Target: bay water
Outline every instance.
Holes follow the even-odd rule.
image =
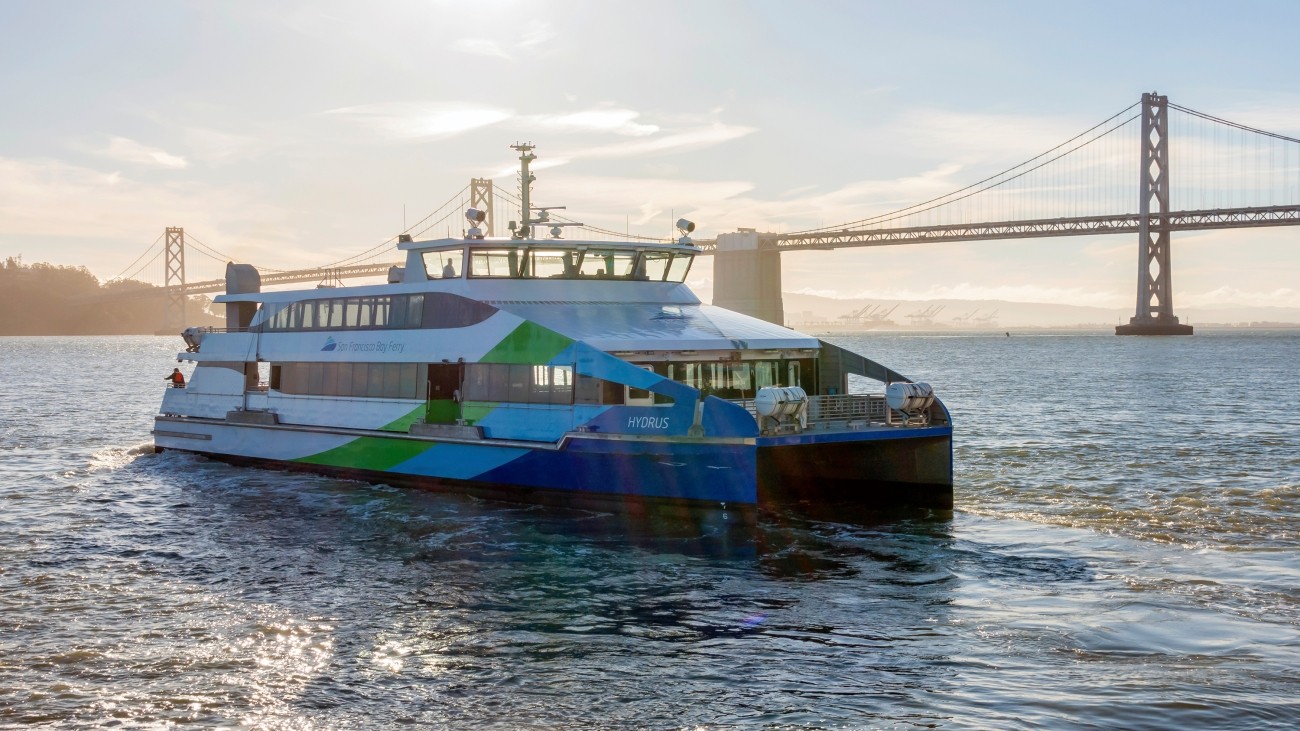
[[[1206,331],[1180,338],[1122,338],[1106,333],[874,333],[827,338],[932,385],[951,410],[955,426],[956,510],[879,517],[766,514],[757,528],[737,530],[722,517],[675,525],[635,523],[625,516],[512,505],[298,474],[234,467],[179,453],[153,454],[149,431],[181,341],[172,337],[0,338],[0,728],[539,729],[1180,728],[1296,728],[1300,716],[1300,331]]]

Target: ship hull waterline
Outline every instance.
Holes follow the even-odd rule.
[[[308,473],[414,489],[463,494],[490,500],[631,513],[664,508],[725,509],[744,514],[766,509],[843,506],[866,510],[905,507],[951,510],[953,502],[951,428],[932,427],[866,435],[820,435],[820,440],[785,437],[695,443],[672,440],[630,440],[577,434],[547,448],[522,446],[518,443],[456,443],[395,433],[358,436],[356,431],[240,424],[218,420],[160,416],[154,432],[156,450],[188,452],[232,464]]]

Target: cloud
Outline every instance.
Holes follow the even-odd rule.
[[[468,54],[496,58],[513,62],[517,60],[517,54],[510,49],[527,54],[534,53],[556,37],[557,33],[549,23],[540,22],[524,33],[514,43],[504,44],[495,40],[484,38],[462,38],[452,44],[452,49]]]
[[[111,137],[108,146],[96,151],[100,155],[126,163],[171,169],[182,169],[187,167],[188,163],[185,158],[168,153],[160,149],[147,146],[134,140],[122,137]]]
[[[553,27],[550,23],[542,21],[538,23],[524,33],[517,45],[522,48],[531,48],[542,45],[555,38],[557,34]]]
[[[367,105],[363,105],[327,110],[324,114],[340,117],[371,128],[389,137],[408,140],[445,138],[469,131],[497,124],[514,116],[513,111],[495,107],[461,103],[410,103],[395,102]]]
[[[597,108],[583,111],[564,114],[522,116],[518,120],[527,126],[543,128],[563,132],[607,132],[624,136],[641,137],[652,135],[660,131],[660,127],[652,124],[640,124],[635,121],[641,114],[631,109],[613,108]]]
[[[640,140],[590,148],[580,153],[571,154],[571,157],[604,158],[622,158],[691,150],[711,146],[740,138],[755,132],[758,128],[714,122],[708,125],[660,136],[652,136]]]
[[[1259,307],[1285,307],[1300,308],[1300,290],[1287,287],[1281,287],[1270,291],[1246,292],[1231,286],[1226,285],[1206,292],[1179,295],[1179,307],[1208,307],[1233,305]]]
[[[452,44],[452,48],[467,54],[499,58],[511,61],[515,58],[497,42],[489,39],[479,38],[462,38]]]
[[[222,246],[232,255],[256,258],[259,252],[276,251],[285,262],[294,254],[292,243],[276,233],[287,228],[288,212],[267,203],[261,192],[246,184],[224,187],[182,181],[148,182],[51,159],[17,159],[0,157],[0,240],[7,248],[38,247],[42,259],[87,266],[101,276],[112,276],[170,225],[182,225],[212,243],[224,240],[238,243]],[[216,276],[204,266],[219,271],[222,264],[196,258],[192,263],[195,276]],[[304,264],[319,260],[319,252],[305,248],[299,253]]]

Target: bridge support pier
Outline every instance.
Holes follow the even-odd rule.
[[[717,235],[714,262],[714,285],[713,304],[784,326],[783,305],[781,287],[781,259],[775,241],[763,241],[755,230],[742,228],[736,232]]]
[[[1194,332],[1192,326],[1179,323],[1179,318],[1173,314],[1169,214],[1168,98],[1152,92],[1142,95],[1143,109],[1140,166],[1139,252],[1136,313],[1129,324],[1116,326],[1116,335],[1189,335]],[[1151,210],[1153,201],[1157,210]]]

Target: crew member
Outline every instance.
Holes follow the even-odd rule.
[[[173,372],[167,376],[164,377],[164,380],[170,381],[173,388],[185,388],[186,385],[184,376],[178,368],[174,368]]]

